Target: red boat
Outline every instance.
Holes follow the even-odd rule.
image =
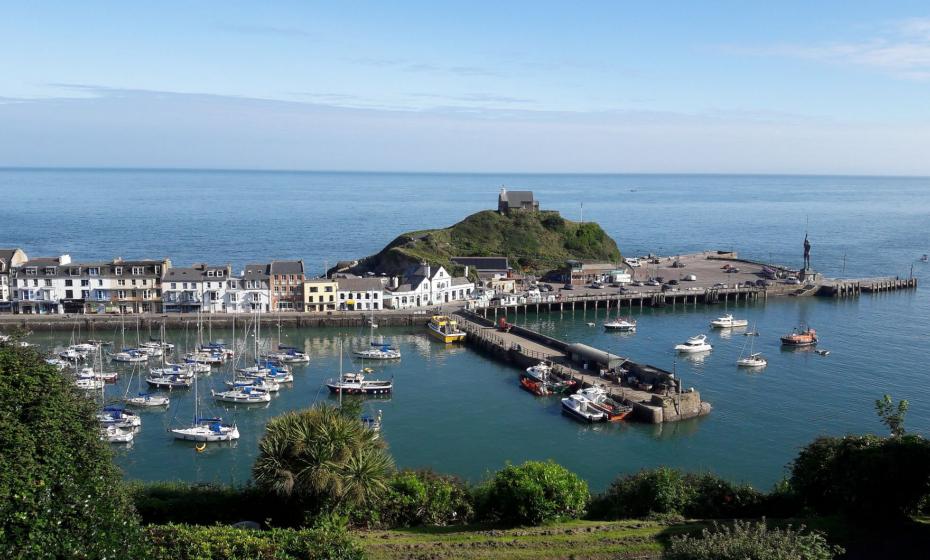
[[[813,346],[817,344],[818,340],[816,330],[808,328],[805,330],[796,329],[792,334],[781,337],[781,343],[786,346],[802,347],[805,346]]]

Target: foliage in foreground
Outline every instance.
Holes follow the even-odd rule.
[[[474,518],[474,508],[471,494],[467,486],[458,478],[438,474],[428,470],[398,472],[389,482],[386,492],[378,498],[372,508],[367,508],[364,520],[369,526],[390,527],[443,526],[467,523]]]
[[[251,486],[229,486],[218,484],[176,482],[134,483],[127,484],[141,521],[146,524],[157,524],[180,523],[199,525],[232,524],[241,521],[253,521],[276,526],[296,526],[304,520],[303,512],[277,496]]]
[[[140,550],[142,539],[136,516],[106,443],[100,442],[94,404],[84,396],[58,371],[44,363],[33,350],[0,345],[0,497],[0,550],[5,551],[5,558],[98,558],[122,555],[131,557]]]
[[[499,471],[488,481],[476,489],[476,500],[480,518],[488,521],[519,525],[536,525],[553,521],[577,518],[584,514],[590,495],[587,483],[574,473],[552,461],[529,461],[517,466],[509,465]]]
[[[253,476],[259,488],[284,498],[297,500],[308,507],[333,510],[369,507],[378,495],[386,490],[387,481],[394,470],[393,462],[384,445],[375,432],[364,427],[353,409],[342,410],[328,405],[322,405],[306,410],[289,412],[270,420],[259,444],[259,455],[253,467]]]
[[[310,529],[297,530],[289,529],[273,529],[265,531],[258,531],[219,526],[155,525],[146,528],[152,546],[151,558],[155,560],[307,560],[311,559],[344,560],[362,560],[365,556],[361,548],[353,541],[340,520],[325,519]]]
[[[665,560],[829,560],[844,552],[841,547],[829,545],[823,536],[817,532],[805,533],[803,525],[798,531],[790,527],[784,528],[769,529],[764,522],[754,523],[737,521],[732,525],[719,525],[715,523],[713,529],[704,529],[700,538],[689,536],[672,537],[670,544],[664,556]]]

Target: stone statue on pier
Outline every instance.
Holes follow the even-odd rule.
[[[804,245],[804,269],[809,271],[811,267],[810,264],[810,255],[811,243],[809,242],[807,234],[805,234]]]

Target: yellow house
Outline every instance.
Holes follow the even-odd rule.
[[[313,278],[309,279],[305,279],[303,284],[304,306],[304,312],[317,312],[334,311],[337,307],[337,302],[336,298],[338,290],[338,285],[336,281],[328,278]]]

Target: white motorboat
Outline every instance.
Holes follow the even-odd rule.
[[[393,388],[393,384],[392,380],[376,380],[366,379],[364,372],[346,373],[337,379],[330,379],[325,383],[331,393],[342,394],[385,395],[390,394]]]
[[[269,392],[259,388],[250,386],[238,387],[225,391],[210,391],[213,398],[218,401],[242,404],[257,404],[270,402],[271,396]]]
[[[110,357],[112,361],[124,363],[134,363],[147,362],[149,358],[147,354],[136,349],[124,349],[123,351],[112,354]]]
[[[107,372],[97,371],[90,367],[85,367],[76,373],[76,377],[79,379],[98,379],[108,383],[115,383],[118,379],[119,374],[116,372]]]
[[[115,426],[119,428],[132,428],[141,426],[141,417],[132,412],[121,407],[111,406],[106,406],[101,412],[96,415],[98,422],[105,426]]]
[[[171,375],[153,376],[151,375],[146,378],[146,382],[151,386],[157,388],[165,388],[170,390],[176,388],[188,388],[192,385],[192,381],[190,377],[185,377],[177,375]]]
[[[60,371],[67,369],[70,365],[67,361],[57,358],[51,357],[53,358],[47,358],[44,360],[46,364],[53,366]]]
[[[142,343],[137,349],[138,351],[143,353],[150,357],[160,357],[164,355],[164,349],[157,345],[149,346],[150,343]]]
[[[711,351],[712,349],[712,345],[708,343],[706,335],[701,334],[690,338],[684,343],[676,345],[674,348],[678,353],[695,353]]]
[[[737,365],[740,367],[755,368],[759,367],[763,367],[767,365],[767,361],[763,357],[761,353],[752,353],[745,357],[741,358],[737,360]]]
[[[546,382],[549,380],[551,372],[551,366],[546,362],[541,362],[536,365],[526,368],[526,376],[535,381]]]
[[[78,389],[92,391],[99,391],[105,387],[105,383],[103,380],[95,379],[75,379],[75,385]]]
[[[563,412],[578,420],[589,423],[606,421],[607,417],[606,413],[594,407],[592,402],[586,397],[580,394],[574,394],[560,400]]]
[[[726,328],[745,327],[749,325],[748,320],[742,319],[735,319],[731,313],[718,318],[710,322],[710,326],[714,328]]]
[[[618,317],[604,323],[604,328],[607,330],[612,330],[622,332],[635,332],[637,323],[634,319]]]
[[[69,349],[74,350],[80,353],[85,355],[96,350],[97,346],[93,344],[89,343],[79,343],[79,344],[70,345]]]
[[[86,353],[80,351],[73,348],[69,348],[59,353],[59,358],[72,362],[82,361],[86,359]]]
[[[131,443],[134,438],[134,434],[132,430],[127,430],[111,425],[101,427],[100,434],[100,439],[109,443]]]
[[[141,407],[166,407],[170,405],[170,398],[167,396],[150,393],[139,393],[138,396],[126,398],[125,401],[127,405]]]

